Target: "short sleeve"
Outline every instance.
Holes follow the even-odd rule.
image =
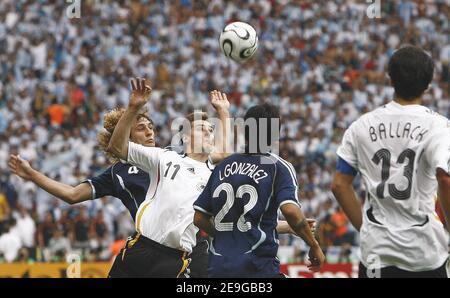
[[[429,138],[428,144],[426,145],[425,152],[426,158],[429,165],[433,172],[438,168],[440,168],[450,174],[450,122],[447,120],[445,124],[433,128],[434,132]]]
[[[89,183],[92,189],[92,199],[100,198],[108,195],[112,196],[116,196],[113,185],[112,171],[112,167],[109,167],[109,168],[99,175],[86,180],[82,183]]]
[[[275,198],[278,205],[280,207],[285,204],[290,203],[298,205],[300,208],[300,204],[298,198],[298,182],[297,182],[295,170],[291,164],[283,160],[279,160],[277,164],[277,171],[275,181]]]
[[[344,134],[342,142],[337,151],[337,155],[342,159],[348,163],[352,168],[356,169],[358,168],[358,164],[356,146],[356,138],[354,132],[355,127],[355,123],[353,123],[346,131]]]
[[[151,174],[157,169],[159,161],[164,150],[164,149],[152,147],[146,147],[129,141],[128,151],[127,162],[138,167],[143,170]]]

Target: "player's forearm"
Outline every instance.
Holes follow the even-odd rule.
[[[312,248],[316,248],[319,247],[319,244],[315,238],[310,228],[306,218],[303,215],[302,218],[301,218],[295,222],[291,223],[289,223],[296,235],[297,235],[304,240],[307,245]]]
[[[120,159],[127,160],[128,150],[128,146],[129,138],[133,122],[137,115],[139,110],[131,108],[128,108],[124,113],[118,122],[114,130],[110,141],[107,150],[114,155]]]
[[[357,198],[354,190],[351,185],[335,185],[332,187],[332,191],[336,198],[338,202],[347,216],[354,227],[359,231],[362,224],[362,207],[360,202]]]
[[[281,207],[282,213],[286,219],[293,232],[305,241],[311,248],[315,248],[320,247],[312,232],[307,219],[299,207],[292,204],[286,204]]]
[[[217,112],[219,117],[220,123],[220,128],[218,131],[219,142],[218,145],[219,145],[221,150],[220,152],[224,154],[229,151],[227,147],[228,147],[230,134],[230,115],[228,110],[221,110]]]
[[[67,203],[72,204],[78,203],[90,199],[91,193],[90,186],[86,185],[85,187],[78,187],[78,189],[72,186],[56,181],[33,169],[31,170],[30,180],[38,186],[52,195],[61,199]]]
[[[225,109],[217,111],[219,119],[219,126],[217,129],[215,137],[215,152],[211,154],[211,159],[213,163],[218,163],[229,155],[231,150],[229,147],[230,141],[229,142],[230,134],[230,115],[228,110]]]
[[[287,221],[283,221],[281,220],[279,221],[278,222],[276,228],[277,233],[282,234],[290,234],[295,233],[289,225]]]
[[[442,198],[440,197],[439,199],[444,215],[446,223],[447,231],[450,231],[450,194],[448,193],[443,197]]]
[[[446,223],[447,229],[449,232],[450,230],[450,178],[447,174],[442,171],[438,176],[438,195],[439,201],[443,211]]]
[[[210,236],[213,237],[214,235],[214,224],[211,216],[208,216],[198,211],[195,211],[194,218],[194,225],[205,232]]]

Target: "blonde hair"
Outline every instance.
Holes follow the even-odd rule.
[[[98,133],[97,138],[99,147],[104,153],[110,161],[112,163],[119,161],[119,159],[109,152],[107,150],[109,143],[115,128],[118,122],[126,110],[123,108],[117,108],[110,111],[105,114],[103,120],[103,124],[104,130]],[[141,118],[145,118],[153,124],[153,121],[146,115],[146,111],[141,111],[137,117],[137,121]]]

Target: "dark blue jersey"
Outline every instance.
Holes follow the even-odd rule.
[[[86,182],[90,183],[92,190],[92,199],[100,198],[106,196],[112,196],[120,199],[125,206],[129,211],[134,221],[137,210],[140,205],[145,199],[150,183],[150,178],[148,173],[130,164],[118,162],[106,170],[100,175],[87,180]]]
[[[274,277],[280,274],[279,269],[279,262],[276,257],[278,249],[278,236],[276,230],[278,220],[277,215],[280,206],[287,203],[291,203],[299,205],[297,195],[298,186],[295,171],[290,163],[273,154],[260,155],[234,154],[223,161],[215,168],[204,190],[194,204],[195,210],[214,216],[215,234],[210,249],[209,277]]]

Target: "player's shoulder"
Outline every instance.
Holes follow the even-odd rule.
[[[435,127],[446,128],[450,128],[450,120],[446,117],[430,109],[428,109],[428,112],[427,112],[429,120],[433,122],[433,126]]]
[[[231,162],[248,162],[248,160],[255,157],[256,156],[254,155],[249,154],[237,153],[233,153],[222,160],[219,164],[220,165],[224,165]],[[256,155],[260,157],[261,159],[261,163],[264,164],[272,164],[278,162],[279,157],[281,159],[287,163],[289,163],[277,155],[278,158],[276,158],[274,153],[269,153],[267,154],[261,154]]]
[[[243,155],[240,153],[234,153],[224,158],[220,163],[221,164],[223,164],[234,161],[241,159]]]
[[[295,181],[297,181],[296,176],[296,172],[294,166],[288,161],[276,154],[272,153],[271,152],[269,156],[272,161],[273,161],[277,168],[277,172],[281,172],[285,175],[291,176]]]
[[[117,174],[122,176],[127,175],[131,175],[143,174],[147,173],[138,167],[129,163],[123,161],[119,161],[112,165],[107,171],[114,175]]]
[[[373,118],[378,118],[380,113],[384,113],[383,109],[385,109],[385,106],[381,106],[372,111],[364,113],[365,114],[360,115],[357,119],[350,123],[346,129],[346,131],[350,132],[354,132],[357,136],[359,130],[364,130],[371,123]]]
[[[378,117],[379,114],[384,112],[385,106],[382,106],[377,108],[372,111],[367,112],[358,117],[354,122],[350,124],[350,127],[354,127],[356,128],[362,125],[371,119],[375,117]]]
[[[266,156],[278,164],[282,164],[287,166],[292,167],[292,165],[291,163],[280,156],[274,153],[270,153],[268,154],[270,155]]]
[[[182,146],[179,146],[169,145],[161,149],[165,152],[174,152],[181,155],[184,154]]]
[[[188,155],[178,148],[171,146],[166,146],[168,147],[160,148],[161,150],[160,155],[161,159],[172,161],[179,160],[183,159],[187,157],[187,156]]]
[[[167,146],[163,148],[160,148],[162,154],[164,154],[170,156],[178,156],[182,157],[186,155],[182,150],[177,147],[171,146]]]

